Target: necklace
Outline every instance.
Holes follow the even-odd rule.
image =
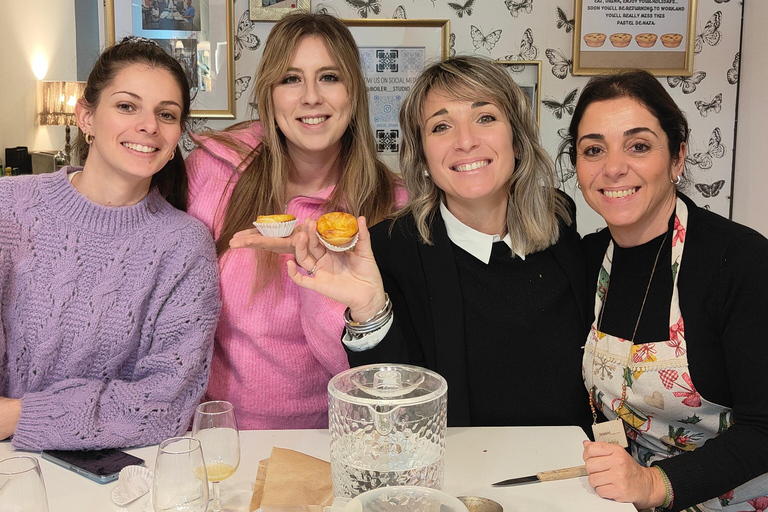
[[[635,338],[655,273],[660,256],[668,236],[668,230],[663,239],[657,252],[638,316],[636,322],[630,342],[634,345]],[[629,370],[629,357],[623,369],[624,376],[622,380],[622,392],[619,406],[616,410],[617,416],[622,419],[630,425],[634,424],[631,417],[632,413],[625,408],[627,389],[627,379],[626,374]],[[593,419],[593,424],[597,424],[597,414],[594,403],[594,373],[593,375],[593,384],[589,390],[589,403]],[[597,327],[597,332],[602,332],[601,327],[610,286],[610,281],[604,295]],[[596,345],[593,350],[592,367],[594,367],[596,352]]]

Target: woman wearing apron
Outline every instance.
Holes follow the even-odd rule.
[[[593,78],[582,92],[569,128],[570,139],[564,148],[576,168],[580,187],[587,203],[605,219],[608,228],[584,238],[583,244],[595,293],[594,320],[585,347],[583,370],[595,421],[595,442],[585,442],[584,458],[592,487],[605,498],[634,503],[638,509],[751,511],[768,509],[768,403],[764,367],[768,359],[768,345],[762,320],[767,306],[768,270],[768,240],[752,230],[699,208],[676,189],[682,184],[688,131],[686,118],[656,78],[642,70]],[[629,451],[615,443],[628,442]],[[609,421],[599,422],[598,411]]]

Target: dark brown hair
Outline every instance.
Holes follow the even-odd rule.
[[[620,72],[592,77],[582,91],[574,111],[568,130],[568,134],[559,147],[558,164],[569,162],[571,166],[576,165],[576,143],[578,136],[578,126],[588,106],[595,102],[608,101],[623,98],[630,98],[642,104],[659,122],[668,139],[668,147],[673,160],[678,157],[682,143],[687,143],[689,128],[685,115],[656,77],[644,70],[628,70]]]
[[[111,85],[118,73],[127,67],[136,64],[144,64],[150,67],[167,70],[177,82],[182,94],[182,113],[179,121],[183,131],[189,116],[191,99],[189,83],[181,65],[155,42],[148,39],[136,37],[127,37],[101,53],[88,78],[82,100],[89,109],[94,109],[98,106],[103,90]],[[177,147],[173,158],[158,172],[152,177],[151,185],[156,186],[163,197],[176,208],[185,211],[187,206],[188,186],[185,164],[180,149]],[[89,148],[81,131],[75,143],[75,150],[79,155],[82,162],[87,161]]]

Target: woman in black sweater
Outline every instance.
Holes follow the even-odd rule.
[[[768,345],[764,328],[768,283],[768,240],[756,232],[700,208],[675,188],[682,182],[688,127],[683,114],[656,78],[642,70],[592,78],[579,97],[563,151],[575,165],[580,187],[587,203],[605,219],[608,228],[582,240],[595,302],[593,324],[586,344],[583,365],[591,404],[628,436],[631,455],[619,445],[586,441],[584,454],[590,482],[601,496],[624,502],[632,502],[639,508],[742,511],[768,508],[768,394],[765,390],[765,364],[768,360]]]
[[[428,67],[414,85],[399,114],[403,137],[400,167],[410,200],[396,219],[367,231],[362,217],[356,249],[341,255],[324,251],[309,225],[309,253],[303,258],[297,246],[297,262],[312,275],[300,275],[289,262],[289,274],[298,282],[348,305],[346,344],[351,365],[381,362],[416,364],[437,371],[448,380],[448,425],[589,425],[587,395],[580,381],[581,346],[587,331],[586,284],[575,226],[575,205],[554,187],[554,164],[539,144],[537,126],[525,94],[496,63],[476,57],[459,57]]]

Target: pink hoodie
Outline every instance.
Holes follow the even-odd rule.
[[[210,381],[206,395],[208,399],[223,399],[233,402],[241,429],[278,429],[327,428],[327,384],[331,376],[350,367],[341,340],[344,325],[342,316],[345,306],[314,292],[295,285],[285,273],[281,276],[283,290],[279,298],[274,284],[253,295],[255,256],[250,249],[229,250],[220,260],[221,286],[223,307],[216,334]],[[195,138],[199,146],[186,159],[190,188],[189,213],[206,224],[216,239],[220,233],[223,214],[232,189],[226,187],[243,156],[236,151],[212,139],[203,136]],[[323,212],[322,205],[334,190],[330,187],[320,191],[313,197],[297,196],[289,201],[287,209],[300,223],[308,218],[317,219]],[[259,123],[253,123],[248,128],[230,132],[234,138],[252,148],[260,143],[262,130]],[[405,192],[400,186],[397,191],[398,206],[405,202]],[[292,256],[284,254],[281,258],[282,269]]]

